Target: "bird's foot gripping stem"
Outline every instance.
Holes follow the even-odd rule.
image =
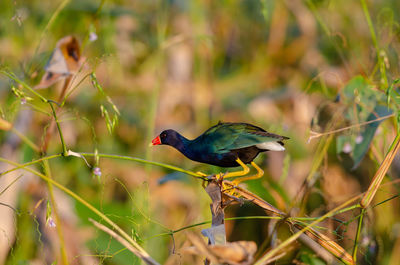
[[[235,191],[235,188],[232,188],[235,186],[244,181],[256,179],[260,178],[263,176],[264,172],[256,163],[252,162],[251,161],[251,165],[257,170],[257,174],[249,176],[245,176],[250,170],[248,166],[245,164],[238,158],[236,161],[238,164],[242,166],[243,170],[241,171],[231,172],[224,174],[219,174],[218,178],[226,178],[239,176],[243,176],[243,177],[238,178],[232,181],[233,187],[232,186],[227,187],[226,185],[223,185],[223,190],[228,192],[228,194],[233,195]]]

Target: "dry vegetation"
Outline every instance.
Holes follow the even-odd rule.
[[[0,12],[0,264],[141,264],[204,264],[205,257],[214,264],[400,264],[400,160],[395,156],[399,147],[399,109],[400,2],[395,0],[379,1],[310,0],[260,1],[251,0],[231,1],[155,1],[33,0],[29,1],[2,1]],[[256,160],[266,172],[262,179],[249,181],[230,191],[220,191],[232,184],[212,177],[224,169],[192,162],[170,147],[148,148],[148,142],[163,129],[174,128],[190,139],[219,121],[247,121],[289,138],[286,151],[260,155]],[[209,246],[201,230],[225,226],[225,230],[207,230],[211,235],[233,243]],[[197,171],[210,173],[208,181],[203,181]]]

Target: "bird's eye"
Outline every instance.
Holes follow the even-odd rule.
[[[166,133],[162,133],[160,136],[161,138],[165,138],[166,137]]]

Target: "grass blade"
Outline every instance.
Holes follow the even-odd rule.
[[[392,144],[389,149],[383,161],[380,166],[371,182],[371,183],[367,191],[360,201],[360,204],[362,208],[367,208],[371,203],[380,185],[390,166],[394,158],[400,147],[400,134],[398,133]]]

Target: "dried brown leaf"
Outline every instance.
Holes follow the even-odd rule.
[[[235,192],[244,198],[250,201],[264,209],[271,213],[275,215],[282,216],[286,216],[286,214],[281,211],[258,196],[245,189],[240,187],[241,186],[235,186],[232,182],[227,180],[223,180],[223,185],[236,190],[235,191]]]
[[[78,40],[73,36],[66,36],[58,41],[54,50],[45,68],[46,71],[42,78],[40,82],[35,88],[37,89],[46,88],[50,86],[61,79],[71,75],[77,72],[81,65],[82,61],[80,50],[80,46]]]
[[[209,246],[212,251],[220,258],[229,263],[235,264],[250,264],[253,260],[253,256],[257,249],[256,243],[252,241],[238,241],[236,242],[230,242],[225,245],[219,245]]]
[[[253,259],[253,256],[257,249],[255,242],[249,241],[244,241],[230,242],[224,245],[207,245],[198,235],[194,234],[188,234],[188,238],[193,245],[193,247],[185,248],[184,250],[185,252],[197,255],[202,255],[206,256],[208,260],[215,264],[247,265],[252,263]]]
[[[385,157],[371,182],[369,187],[360,202],[360,204],[363,208],[367,208],[370,204],[379,188],[381,183],[389,168],[395,156],[400,148],[400,135],[398,134],[394,140]]]

